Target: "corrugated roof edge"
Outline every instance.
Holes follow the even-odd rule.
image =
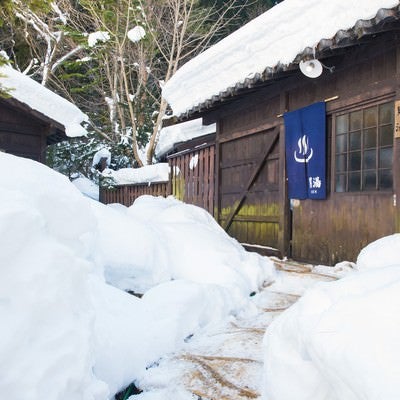
[[[257,73],[252,76],[248,76],[244,81],[237,82],[234,87],[230,87],[209,99],[208,99],[176,117],[180,120],[187,118],[194,114],[204,111],[213,106],[218,102],[221,102],[237,94],[239,90],[250,88],[258,83],[270,80],[277,77],[283,72],[296,69],[298,68],[298,63],[302,60],[317,57],[323,52],[329,49],[343,48],[354,44],[355,41],[360,39],[365,36],[384,31],[384,25],[400,19],[400,5],[389,9],[383,8],[379,9],[375,17],[368,20],[358,20],[353,27],[347,30],[339,30],[333,38],[321,38],[316,48],[306,47],[302,52],[297,54],[291,64],[283,64],[279,63],[273,68],[267,67],[262,74]]]

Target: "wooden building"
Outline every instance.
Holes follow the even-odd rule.
[[[47,145],[53,144],[67,139],[64,126],[59,123],[32,109],[25,104],[13,98],[0,98],[0,151],[27,158],[44,163]]]
[[[89,118],[74,105],[32,79],[16,70],[9,65],[2,65],[0,69],[0,88],[7,91],[7,95],[0,95],[0,151],[35,160],[44,163],[45,159],[46,146],[72,137],[81,136],[87,133],[85,129],[81,124]]]
[[[228,233],[243,243],[279,250],[282,256],[315,263],[333,264],[345,260],[354,260],[362,247],[379,238],[399,231],[400,225],[400,25],[399,1],[393,1],[390,8],[377,8],[369,19],[355,18],[351,27],[336,29],[333,37],[320,37],[308,47],[303,47],[283,63],[277,61],[272,65],[264,65],[262,72],[250,70],[232,86],[217,90],[213,95],[189,99],[187,108],[182,105],[181,90],[189,93],[184,84],[195,85],[194,76],[201,68],[206,69],[213,58],[235,51],[231,43],[239,41],[240,35],[221,42],[190,63],[167,84],[164,94],[180,121],[202,117],[205,124],[217,123],[215,151],[216,159],[214,194],[214,216]],[[285,134],[284,113],[326,100],[326,162],[327,196],[325,200],[289,199],[285,154]],[[324,73],[313,79],[304,75],[299,68],[299,61],[315,58],[322,62]],[[278,12],[287,13],[291,3],[284,2],[273,8],[275,19],[279,19]],[[354,5],[352,11],[343,7],[343,12],[358,15]],[[241,41],[242,48],[254,45]],[[322,26],[325,21],[312,21]]]

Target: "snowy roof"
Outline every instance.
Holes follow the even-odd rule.
[[[343,39],[356,38],[373,31],[373,27],[390,17],[399,18],[398,14],[399,0],[308,0],[306,6],[303,0],[286,0],[269,10],[182,66],[163,88],[163,95],[171,106],[176,116],[197,111],[211,105],[216,101],[234,94],[238,90],[252,85],[257,81],[270,79],[277,72],[287,69],[291,64],[299,62],[303,58],[313,58],[313,54],[340,43]]]
[[[159,139],[156,149],[156,156],[160,157],[164,155],[173,149],[174,144],[187,141],[192,139],[216,132],[216,124],[207,125],[203,125],[201,117],[197,119],[185,122],[162,128],[160,132]]]
[[[64,126],[66,135],[70,137],[75,137],[85,135],[88,131],[80,124],[87,121],[88,117],[74,105],[65,99],[46,88],[37,82],[8,65],[0,66],[0,83],[3,88],[8,90],[11,97],[28,106],[32,109],[38,112]]]

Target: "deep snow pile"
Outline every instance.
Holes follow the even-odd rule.
[[[381,399],[392,400],[400,398],[400,363],[400,342],[397,337],[400,324],[400,255],[400,235],[396,234],[372,243],[361,252],[357,264],[358,271],[334,283],[322,283],[311,289],[293,306],[285,312],[271,324],[264,338],[265,358],[263,392],[264,398],[270,400],[309,400],[354,400],[358,399],[375,400]]]
[[[393,265],[400,265],[400,234],[394,234],[378,240],[370,244],[361,251],[357,259],[357,269],[363,270]]]
[[[124,210],[121,206],[117,210],[109,209],[93,204],[95,213],[99,222],[100,242],[100,252],[106,268],[105,274],[108,280],[114,285],[124,289],[131,289],[140,292],[163,281],[174,279],[185,279],[201,283],[216,284],[236,290],[245,295],[257,290],[263,282],[271,279],[273,269],[272,264],[268,259],[257,254],[245,252],[236,240],[230,238],[206,211],[195,206],[185,204],[171,197],[166,199],[159,197],[143,196],[136,200],[134,206]],[[123,234],[130,231],[130,235]]]
[[[0,153],[0,185],[2,195],[0,201],[0,229],[1,233],[0,252],[0,317],[2,324],[0,335],[0,356],[2,361],[0,369],[0,397],[12,399],[38,399],[42,398],[63,399],[105,399],[108,393],[107,386],[93,375],[92,368],[96,360],[92,341],[95,316],[88,289],[90,272],[94,267],[88,260],[93,244],[92,228],[96,222],[92,214],[86,212],[87,206],[83,196],[63,177],[56,174],[46,167],[28,160],[24,160]]]
[[[72,181],[73,185],[83,194],[88,197],[94,200],[99,200],[99,186],[89,179],[83,176],[78,177]]]
[[[235,315],[248,307],[248,294],[272,277],[272,267],[268,259],[244,252],[238,244],[226,236],[205,212],[172,200],[145,198],[129,209],[105,206],[86,198],[63,176],[38,163],[0,153],[0,185],[2,195],[0,199],[0,316],[2,323],[0,334],[0,396],[10,400],[50,398],[54,400],[106,399],[141,375],[147,366],[166,353],[179,348],[185,338],[231,314]],[[134,290],[149,289],[141,300],[105,283],[104,273],[109,281]],[[195,246],[210,245],[210,241],[215,241],[213,247],[200,249]]]

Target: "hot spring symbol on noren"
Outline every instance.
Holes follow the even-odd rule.
[[[294,158],[296,162],[303,163],[308,163],[311,158],[312,158],[313,154],[313,150],[309,145],[309,140],[307,135],[305,135],[299,139],[297,144],[298,144],[299,151],[294,150]]]

